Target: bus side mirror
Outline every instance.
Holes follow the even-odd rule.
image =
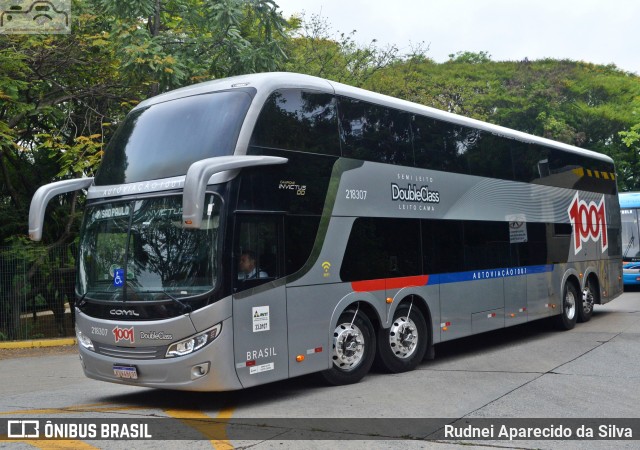
[[[60,181],[44,185],[39,188],[34,195],[31,201],[29,213],[29,238],[34,241],[40,241],[42,237],[43,224],[46,208],[48,203],[54,196],[87,188],[93,184],[94,178],[84,178]]]
[[[210,158],[194,162],[188,169],[184,182],[182,224],[184,228],[197,229],[201,227],[206,189],[213,175],[226,171],[238,170],[242,168],[287,163],[287,158],[268,156],[223,156]]]

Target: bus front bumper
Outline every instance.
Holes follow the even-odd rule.
[[[145,360],[141,359],[118,358],[97,353],[79,345],[81,363],[86,376],[93,379],[109,382],[134,386],[191,391],[225,391],[242,389],[233,364],[233,342],[231,318],[224,321],[220,335],[208,345],[188,355],[175,357]],[[131,378],[132,371],[136,378]]]

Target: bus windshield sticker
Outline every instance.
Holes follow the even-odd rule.
[[[94,212],[94,220],[109,219],[128,216],[130,212],[129,206],[125,205],[126,206],[121,206],[103,209],[99,209]]]
[[[113,283],[114,287],[122,287],[124,284],[124,269],[115,269],[114,272],[114,278]]]

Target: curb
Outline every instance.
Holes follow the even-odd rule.
[[[0,349],[13,349],[36,348],[46,347],[63,346],[75,345],[77,342],[76,338],[63,338],[61,339],[48,339],[38,340],[22,341],[0,342]]]

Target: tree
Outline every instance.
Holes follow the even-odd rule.
[[[276,69],[285,59],[282,47],[287,25],[272,0],[226,0],[211,2],[200,0],[145,0],[138,2],[95,0],[78,0],[73,3],[74,18],[73,31],[70,35],[26,35],[4,36],[0,42],[0,97],[3,101],[0,107],[0,164],[3,195],[0,205],[0,217],[4,218],[0,238],[23,234],[26,214],[30,198],[39,185],[62,178],[93,174],[99,162],[103,145],[125,113],[142,99],[160,92],[208,79],[243,73]],[[44,240],[49,242],[67,226],[49,226]],[[62,202],[68,204],[69,195]]]
[[[358,44],[355,39],[356,31],[347,34],[343,32],[336,34],[326,20],[317,15],[312,15],[308,20],[305,15],[290,19],[292,28],[291,39],[285,48],[288,58],[284,66],[286,71],[308,74],[356,86],[363,86],[376,72],[398,60],[399,56],[398,48],[394,46],[379,48],[375,40],[364,46]]]
[[[3,280],[5,297],[0,313],[11,313],[9,337],[15,337],[15,325],[20,309],[19,300],[21,293],[27,292],[51,252],[76,239],[81,197],[75,192],[55,198],[48,209],[43,242],[37,257],[26,250],[33,246],[25,240],[28,207],[32,196],[40,185],[61,179],[93,175],[100,161],[104,144],[129,109],[143,99],[167,90],[204,80],[241,73],[276,69],[286,59],[282,50],[287,25],[272,0],[145,0],[138,2],[95,0],[73,0],[74,17],[72,33],[67,35],[26,35],[2,36],[0,42],[0,180],[2,187],[0,202],[0,239],[13,247],[7,258],[21,258],[30,265],[25,278]]]
[[[449,54],[449,63],[481,64],[486,63],[491,61],[491,56],[488,52],[484,51],[476,52],[465,51],[463,52],[458,52],[454,54]]]
[[[149,87],[148,95],[152,95],[190,83],[237,74],[275,70],[285,58],[281,45],[287,23],[278,11],[273,0],[219,0],[214,2],[202,0],[144,0],[135,2],[104,0],[95,0],[101,9],[107,13],[110,18],[105,27],[108,38],[115,42],[116,53],[126,77]]]
[[[620,190],[640,190],[640,173],[636,169],[640,164],[640,122],[631,127],[626,131],[621,131],[619,134],[624,144],[628,147],[629,151],[622,154],[618,159],[617,169],[619,178],[619,187],[623,188]]]

